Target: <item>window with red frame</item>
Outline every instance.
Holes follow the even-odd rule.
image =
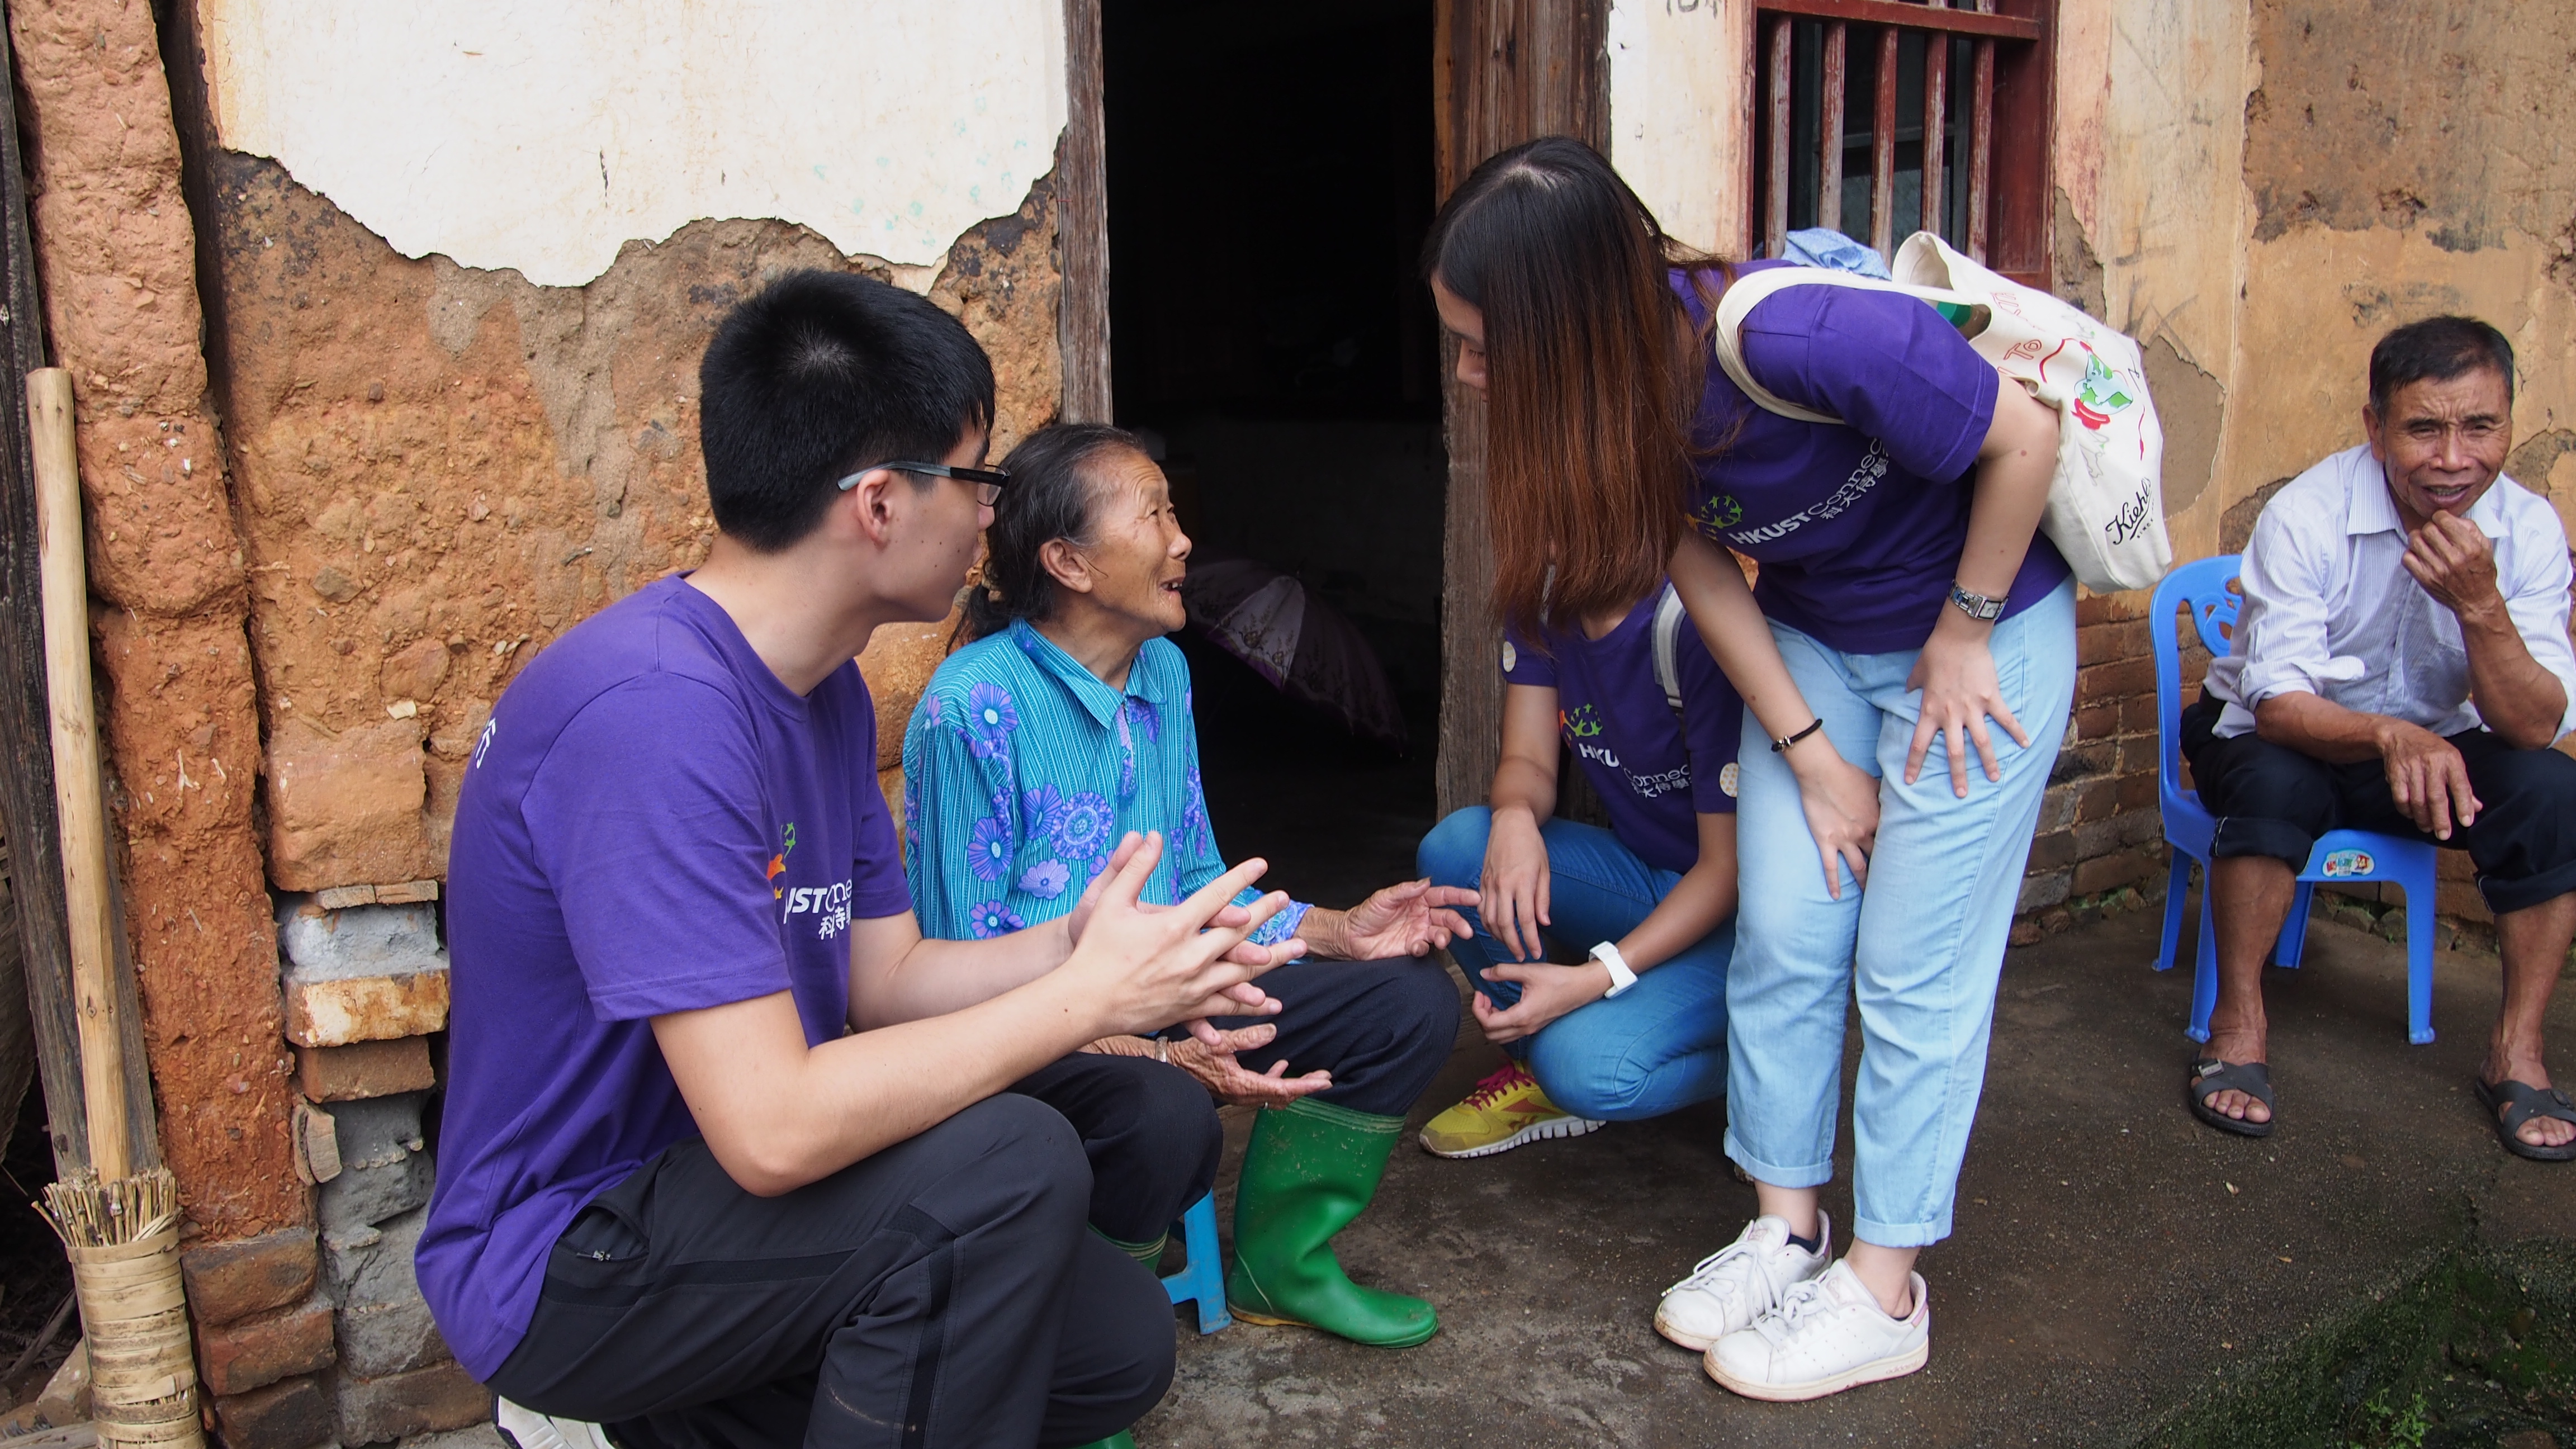
[[[1891,256],[1907,234],[1928,229],[2013,280],[2045,289],[2050,281],[2053,0],[1757,0],[1752,89],[1756,98],[1752,230],[1761,255],[1781,256],[1787,232],[1812,226],[1837,231]]]

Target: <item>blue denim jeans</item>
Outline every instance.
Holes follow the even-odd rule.
[[[1648,971],[1626,993],[1586,1004],[1504,1049],[1527,1065],[1555,1105],[1582,1118],[1613,1121],[1642,1120],[1724,1094],[1727,1086],[1727,973],[1735,934],[1731,923],[1722,923],[1701,941]],[[1550,860],[1550,939],[1578,951],[1626,935],[1657,906],[1681,876],[1646,864],[1607,829],[1552,819],[1540,827]],[[1441,821],[1419,846],[1417,865],[1435,884],[1477,888],[1491,824],[1487,806],[1461,808]],[[1518,1001],[1520,986],[1484,974],[1511,955],[1489,935],[1472,906],[1461,910],[1478,934],[1450,948],[1476,988],[1501,1008]]]
[[[1855,996],[1864,1040],[1853,1100],[1855,1235],[1887,1248],[1929,1245],[1950,1234],[1956,1180],[1981,1091],[2000,966],[2047,780],[2063,739],[2076,671],[2072,583],[1996,627],[1990,642],[2004,701],[2031,738],[2026,749],[1990,723],[2003,782],[1988,782],[1971,747],[1967,799],[1954,796],[1938,739],[1915,785],[1902,780],[1921,695],[1905,686],[1919,651],[1845,655],[1777,622],[1771,627],[1794,680],[1842,757],[1880,778],[1881,818],[1864,891],[1843,868],[1841,900],[1831,899],[1794,778],[1782,756],[1755,746],[1740,759],[1739,840],[1741,907],[1727,1003],[1732,1057],[1726,1153],[1756,1180],[1782,1187],[1818,1187],[1831,1179],[1847,1011]],[[1748,714],[1747,741],[1765,736]]]

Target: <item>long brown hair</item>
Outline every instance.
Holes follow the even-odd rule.
[[[1572,137],[1547,137],[1500,152],[1480,164],[1444,204],[1425,244],[1425,274],[1482,313],[1489,370],[1486,454],[1490,521],[1496,556],[1495,600],[1504,617],[1536,643],[1543,613],[1566,619],[1624,606],[1644,596],[1661,579],[1686,523],[1693,415],[1705,368],[1667,269],[1684,265],[1705,297],[1701,273],[1725,268],[1668,240],[1649,211],[1598,152]]]

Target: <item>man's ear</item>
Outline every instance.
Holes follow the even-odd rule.
[[[879,468],[867,470],[837,503],[860,533],[880,548],[887,544],[894,528],[899,505],[895,496],[898,475],[891,470]]]
[[[2366,438],[2374,458],[2384,462],[2387,457],[2381,430],[2381,419],[2372,405],[2365,402],[2361,409],[2361,418]]]
[[[1096,586],[1096,580],[1086,561],[1069,541],[1059,538],[1043,544],[1038,553],[1039,563],[1060,586],[1077,593],[1090,593]]]

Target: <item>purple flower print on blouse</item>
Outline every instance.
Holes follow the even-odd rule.
[[[971,827],[968,848],[968,861],[970,868],[978,878],[990,881],[1002,878],[1010,867],[1014,852],[1014,833],[1006,816],[998,814],[977,819]]]
[[[1064,864],[1053,859],[1032,866],[1019,877],[1018,888],[1042,899],[1054,899],[1063,893],[1070,880],[1070,872]]]
[[[1053,835],[1052,843],[1059,857],[1080,861],[1090,861],[1106,856],[1113,841],[1114,820],[1108,803],[1099,793],[1086,791],[1075,795],[1065,802],[1065,817]]]
[[[1062,827],[1069,808],[1068,803],[1054,785],[1042,785],[1022,792],[1023,838],[1033,844],[1050,845]]]
[[[970,927],[976,939],[991,939],[1024,929],[1025,923],[1021,918],[1006,910],[999,901],[985,903],[975,907],[970,918]]]
[[[971,752],[976,758],[995,758],[1007,754],[1007,735],[1019,726],[1020,720],[1008,690],[990,683],[977,683],[969,692],[966,703],[966,726]]]

